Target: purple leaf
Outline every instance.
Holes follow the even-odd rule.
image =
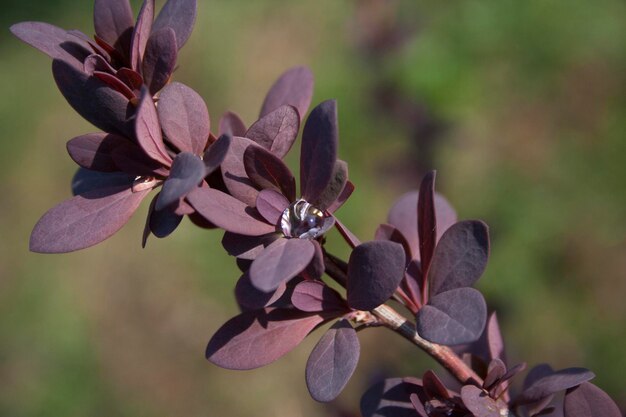
[[[30,239],[30,250],[39,253],[66,253],[89,247],[101,242],[117,232],[130,218],[148,192],[148,190],[134,193],[129,187],[119,187],[112,189],[99,189],[76,196],[58,205],[45,213],[35,226]]]
[[[321,338],[311,353],[306,365],[306,381],[309,392],[315,401],[329,402],[336,398],[341,392],[349,380],[357,366],[360,352],[360,344],[355,330],[347,320],[343,319],[336,322]]]
[[[296,286],[292,295],[291,300],[294,307],[302,311],[309,312],[335,311],[340,312],[348,311],[349,309],[340,294],[320,281],[303,281]]]
[[[71,158],[80,166],[91,170],[107,172],[119,171],[111,155],[112,151],[121,144],[129,143],[128,139],[116,135],[103,133],[93,133],[76,137],[67,142],[67,150]]]
[[[256,310],[261,309],[270,305],[277,301],[284,294],[287,287],[285,283],[281,285],[274,291],[270,292],[265,292],[261,291],[254,286],[250,280],[249,273],[245,272],[239,279],[235,287],[235,296],[238,304],[245,311]]]
[[[94,71],[92,75],[99,79],[111,88],[116,91],[120,93],[129,100],[136,98],[134,92],[123,82],[118,78],[110,73],[98,71]]]
[[[226,134],[231,136],[235,136],[244,137],[247,131],[245,123],[241,119],[236,113],[229,111],[223,114],[219,122],[219,135]]]
[[[397,228],[405,237],[411,246],[414,256],[419,257],[418,229],[417,220],[418,192],[414,191],[405,194],[396,201],[389,212],[387,222]],[[457,218],[455,212],[446,199],[439,194],[435,193],[435,207],[437,223],[437,239],[439,240],[445,231],[456,222]]]
[[[427,370],[424,374],[422,378],[422,384],[425,392],[427,396],[433,398],[437,398],[450,399],[452,396],[445,386],[442,382],[432,370]]]
[[[492,388],[492,386],[499,382],[502,377],[506,374],[506,366],[502,360],[495,358],[489,364],[488,368],[487,375],[484,380],[483,387],[488,390]]]
[[[569,389],[565,395],[564,408],[564,413],[565,417],[623,417],[616,403],[602,390],[589,382],[585,382],[574,388]]]
[[[312,201],[322,194],[331,180],[334,171],[337,154],[338,134],[336,101],[329,100],[320,104],[312,110],[305,124],[303,131],[300,164],[300,172],[301,194],[305,200]]]
[[[273,190],[262,190],[259,194],[257,199],[256,206],[257,209],[267,222],[274,225],[278,225],[284,211],[289,205],[289,201],[281,194]]]
[[[163,130],[169,142],[179,150],[185,152],[189,152],[199,155],[203,154],[210,132],[210,123],[208,110],[204,101],[195,91],[183,84],[175,82],[164,87],[159,97],[158,113]]]
[[[141,75],[136,71],[132,70],[128,68],[122,68],[117,71],[116,76],[134,91],[140,91],[143,84],[143,79]]]
[[[543,363],[533,367],[526,376],[524,380],[523,387],[524,389],[528,388],[540,379],[546,376],[552,375],[554,372],[553,368],[549,364]]]
[[[178,49],[182,48],[192,33],[197,13],[197,0],[168,0],[161,10],[154,23],[154,31],[165,28],[171,28],[175,34]]]
[[[132,175],[138,176],[151,176],[166,177],[169,173],[169,169],[165,167],[160,163],[149,157],[140,146],[127,140],[127,143],[116,146],[111,153],[112,158],[116,165],[120,170]]]
[[[168,153],[164,143],[156,110],[153,100],[149,92],[145,88],[142,92],[141,100],[138,107],[136,120],[135,124],[136,128],[136,135],[138,143],[148,156],[154,160],[159,162],[166,166],[170,166],[172,160]]]
[[[401,245],[386,241],[372,241],[361,244],[354,249],[349,259],[347,291],[347,297],[348,303],[352,308],[365,311],[371,310],[382,304],[390,298],[398,287],[403,276],[405,267],[405,254]]]
[[[250,146],[259,147],[254,142],[249,139],[240,137],[233,137],[231,145],[221,165],[222,177],[225,185],[231,195],[249,206],[254,207],[258,193],[253,183],[247,176],[243,161],[246,149]]]
[[[241,259],[252,260],[268,246],[279,237],[278,233],[273,233],[261,236],[249,236],[226,232],[223,237],[222,242],[223,247],[229,255],[234,256]]]
[[[497,317],[496,312],[493,312],[489,317],[486,329],[486,333],[488,348],[490,356],[490,359],[500,359],[505,361],[505,357],[504,342],[500,329],[499,323]]]
[[[338,159],[335,164],[331,179],[326,188],[312,201],[309,202],[323,211],[328,209],[339,198],[347,183],[348,179],[348,166],[346,162]]]
[[[80,69],[84,60],[91,53],[85,44],[78,39],[68,34],[65,30],[43,22],[21,22],[11,26],[10,30],[17,38],[39,50],[54,59],[66,62],[70,66]]]
[[[538,379],[525,389],[515,400],[515,404],[524,404],[538,401],[545,397],[576,386],[588,381],[596,376],[594,373],[584,368],[567,368],[542,377]]]
[[[197,156],[190,153],[184,152],[179,154],[174,158],[169,176],[163,184],[163,188],[156,203],[155,208],[158,211],[162,210],[185,196],[202,182],[205,175],[205,167],[203,161]]]
[[[151,34],[155,11],[155,0],[144,0],[144,1],[139,13],[136,24],[133,30],[131,41],[131,65],[132,69],[137,71],[141,70],[141,66],[147,43]]]
[[[453,289],[472,286],[481,276],[486,266],[489,254],[489,237],[487,225],[480,221],[462,221],[452,226],[444,233],[435,250],[429,274],[430,292],[431,296]]]
[[[160,197],[163,192],[155,197],[156,202],[154,209],[149,214],[149,227],[152,234],[159,238],[164,238],[170,235],[178,226],[181,223],[183,216],[175,213],[172,207],[166,207],[162,210],[156,209],[156,205],[158,205]]]
[[[243,155],[243,160],[245,171],[249,179],[261,189],[272,189],[281,192],[290,201],[294,201],[296,194],[295,179],[289,169],[283,162],[283,161],[269,151],[258,146],[248,146]]]
[[[375,240],[381,240],[394,242],[402,245],[408,260],[412,259],[411,253],[411,249],[406,239],[403,234],[398,231],[394,226],[387,224],[380,224],[375,233]]]
[[[110,74],[115,74],[116,72],[109,62],[108,62],[100,55],[92,54],[85,59],[83,63],[83,68],[85,72],[89,75],[93,75],[95,71],[103,72]]]
[[[209,175],[215,171],[223,161],[225,158],[232,142],[232,137],[228,135],[221,135],[215,142],[211,144],[204,154],[203,159],[205,167],[205,175]]]
[[[497,401],[488,396],[483,390],[473,385],[467,385],[462,387],[461,392],[463,403],[467,408],[476,417],[500,417],[503,415],[507,415],[508,409],[507,404],[500,400]]]
[[[436,173],[435,171],[431,171],[424,176],[420,186],[417,210],[419,249],[421,265],[423,276],[428,276],[428,272],[431,262],[436,243],[437,232],[436,223],[436,215],[434,199],[436,194],[434,192]]]
[[[275,290],[280,284],[293,278],[304,270],[311,261],[315,253],[315,248],[313,243],[307,239],[299,239],[279,239],[274,242],[255,258],[250,268],[250,278],[253,285],[262,291],[267,292]]]
[[[423,306],[417,313],[416,327],[420,336],[434,343],[446,345],[455,345],[473,342],[479,338],[484,330],[486,319],[486,303],[480,292],[472,288],[465,287],[451,290],[438,294],[430,299],[427,305]]]
[[[369,388],[361,398],[360,407],[363,417],[416,417],[416,410],[411,401],[410,397],[415,394],[419,397],[424,397],[424,393],[420,381],[414,378],[391,378],[376,384]],[[421,417],[426,417],[426,413],[418,416]]]
[[[196,188],[189,193],[186,197],[189,202],[203,217],[224,230],[229,232],[251,236],[258,236],[268,234],[276,231],[275,226],[266,223],[253,216],[252,211],[247,205],[229,195],[217,190],[209,188]]]
[[[284,158],[292,146],[298,134],[300,123],[300,118],[297,111],[294,107],[286,105],[278,108],[272,112],[262,117],[252,125],[244,136],[252,140],[275,155],[279,158]]]
[[[286,309],[267,309],[243,313],[230,320],[221,327],[211,339],[207,347],[206,354],[207,359],[214,364],[227,369],[243,370],[254,369],[268,364],[278,359],[295,348],[315,327],[325,320],[321,315],[300,312],[296,310]]]
[[[122,172],[102,172],[94,171],[83,168],[79,168],[73,177],[71,185],[73,195],[83,194],[94,190],[103,189],[130,188],[132,185],[135,177]]]
[[[270,113],[284,105],[291,105],[297,109],[301,120],[305,116],[312,99],[314,82],[314,78],[312,73],[307,67],[295,67],[283,73],[270,89],[264,101],[260,114],[260,118]]]
[[[112,89],[106,84],[94,77],[90,77],[83,72],[60,60],[54,60],[52,66],[54,78],[59,89],[70,105],[84,118],[98,128],[109,133],[116,133],[126,137],[134,137],[134,131],[132,123],[128,119],[134,109],[127,98],[120,93]]]
[[[134,16],[130,4],[128,0],[95,0],[94,7],[94,26],[96,34],[110,45],[114,46],[124,38],[129,37],[134,25]]]
[[[150,93],[154,95],[166,85],[170,78],[175,68],[177,57],[176,35],[173,30],[169,28],[153,31],[147,43],[142,65],[142,72],[145,83],[149,88]]]
[[[304,279],[312,281],[316,280],[320,280],[325,272],[325,268],[324,255],[322,248],[320,244],[317,240],[311,240],[315,248],[315,252],[312,260],[307,267],[301,274]],[[324,219],[322,230],[326,231],[331,228],[334,223],[333,217]],[[329,227],[328,224],[329,222],[332,222]]]
[[[335,213],[347,200],[351,195],[355,189],[355,185],[348,180],[345,185],[344,189],[342,190],[340,194],[335,201],[329,206],[327,210],[331,213]]]

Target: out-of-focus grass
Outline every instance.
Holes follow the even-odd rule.
[[[557,367],[587,365],[598,374],[597,383],[617,398],[626,398],[623,382],[626,365],[622,352],[626,346],[625,216],[626,93],[625,6],[619,1],[556,0],[519,2],[498,0],[483,2],[400,1],[401,20],[420,23],[420,29],[401,52],[379,64],[384,75],[409,95],[425,103],[452,126],[434,154],[439,186],[457,208],[461,218],[479,217],[490,223],[494,247],[488,270],[480,285],[499,312],[513,358],[534,363],[547,360]],[[65,140],[94,129],[73,113],[56,90],[45,57],[10,37],[6,29],[0,36],[3,64],[0,68],[0,179],[5,191],[0,206],[0,366],[0,414],[13,416],[184,415],[262,416],[326,415],[326,411],[307,397],[302,368],[315,338],[266,370],[239,373],[217,369],[203,359],[204,345],[214,330],[236,311],[231,294],[238,271],[219,246],[220,233],[199,230],[186,223],[167,240],[152,239],[144,251],[139,246],[147,206],[142,207],[130,224],[104,244],[75,254],[43,257],[26,251],[29,231],[43,212],[69,196],[69,180],[75,167],[64,151]],[[181,54],[176,79],[197,89],[207,101],[214,125],[225,109],[237,110],[248,123],[254,120],[267,89],[280,72],[292,65],[310,65],[317,81],[314,103],[330,97],[339,99],[341,157],[348,161],[357,191],[339,215],[364,240],[369,239],[395,197],[420,181],[392,176],[385,168],[404,160],[410,147],[404,130],[371,108],[370,86],[375,75],[357,55],[353,43],[353,1],[288,2],[239,0],[226,2],[201,2],[196,30]],[[379,329],[363,333],[363,358],[358,373],[338,402],[353,409],[379,363],[396,376],[421,372],[427,361],[404,342]],[[3,27],[16,20],[44,20],[91,33],[90,2],[56,1],[3,4]],[[331,234],[330,246],[344,256],[348,251]],[[293,150],[288,162],[296,168],[298,148]]]

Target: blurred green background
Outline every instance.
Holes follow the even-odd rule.
[[[620,0],[434,1],[356,0],[278,1],[200,1],[195,32],[180,57],[176,79],[193,87],[206,99],[215,127],[223,110],[237,110],[247,123],[254,121],[268,87],[282,71],[293,65],[310,65],[316,76],[315,103],[330,97],[339,99],[341,157],[349,162],[356,193],[338,214],[364,240],[370,239],[395,198],[418,185],[423,171],[438,168],[438,187],[456,207],[460,218],[482,218],[491,226],[492,254],[486,274],[479,283],[491,307],[497,309],[508,346],[509,362],[550,363],[556,368],[584,365],[597,373],[596,383],[626,407],[626,112],[626,3]],[[55,88],[46,57],[11,37],[8,25],[23,20],[41,20],[92,34],[91,1],[60,0],[2,1],[0,88],[0,176],[4,197],[0,202],[0,416],[49,416],[322,416],[355,415],[360,395],[376,375],[418,375],[434,364],[404,341],[380,328],[361,333],[362,357],[356,375],[334,405],[319,405],[307,396],[303,367],[316,335],[286,357],[264,369],[246,372],[223,371],[204,360],[205,343],[220,324],[236,312],[231,290],[238,274],[233,261],[220,248],[221,233],[199,230],[186,221],[168,240],[152,239],[144,251],[140,246],[146,205],[123,230],[99,246],[73,254],[46,256],[27,252],[29,232],[44,211],[70,196],[69,181],[76,167],[64,151],[67,139],[95,130],[73,112]],[[329,236],[339,254],[347,254],[336,235]],[[295,148],[289,162],[298,160]]]

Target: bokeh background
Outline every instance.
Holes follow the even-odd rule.
[[[418,185],[423,171],[438,168],[438,188],[454,204],[461,218],[482,218],[491,226],[492,256],[479,286],[500,317],[511,362],[550,363],[556,368],[582,365],[597,372],[595,383],[611,394],[623,409],[626,405],[626,151],[626,3],[620,0],[493,0],[489,1],[303,0],[201,0],[194,34],[181,54],[176,79],[193,87],[205,98],[215,125],[224,110],[237,110],[247,123],[254,121],[267,89],[282,71],[293,65],[310,65],[316,76],[315,103],[330,97],[339,100],[341,150],[358,191],[338,214],[364,240],[370,239],[395,198]],[[377,377],[419,375],[434,363],[398,337],[380,328],[362,333],[362,360],[346,391],[331,405],[317,404],[307,396],[303,367],[316,336],[273,365],[250,372],[221,371],[204,360],[204,348],[211,334],[237,310],[231,293],[238,274],[232,260],[220,248],[221,233],[199,230],[186,221],[168,240],[152,239],[144,251],[139,246],[147,207],[143,207],[123,230],[99,246],[73,254],[46,256],[27,252],[30,229],[46,210],[70,196],[69,181],[76,167],[64,151],[67,139],[95,130],[72,111],[55,87],[48,58],[11,37],[7,27],[20,20],[42,20],[92,33],[90,0],[2,0],[0,19],[0,185],[0,215],[0,416],[73,416],[357,416],[359,396]],[[339,254],[346,255],[344,246],[333,244]],[[289,162],[297,162],[295,148]]]

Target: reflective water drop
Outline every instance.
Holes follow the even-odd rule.
[[[281,217],[280,227],[283,233],[286,237],[306,239],[314,239],[320,236],[332,226],[334,222],[332,218],[325,217],[322,211],[313,206],[305,200],[299,199],[284,210]]]

